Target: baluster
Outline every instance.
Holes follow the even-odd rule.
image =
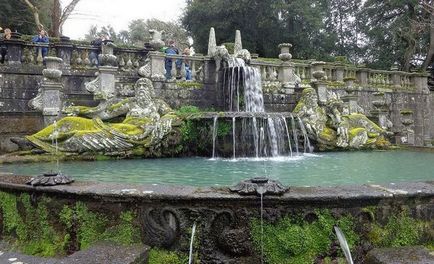
[[[82,58],[84,66],[90,66],[91,64],[88,54],[88,52],[85,48],[82,52]]]
[[[176,80],[177,69],[176,68],[176,59],[174,58],[172,58],[172,63],[171,76],[171,80]]]
[[[136,55],[134,58],[133,67],[135,68],[139,68],[140,64],[139,62],[140,58]]]
[[[266,67],[264,66],[260,66],[261,72],[261,77],[262,81],[266,81],[267,80],[267,76]]]
[[[186,68],[184,59],[182,59],[181,62],[181,66],[180,70],[181,80],[184,81],[186,80]]]
[[[191,67],[190,71],[191,69],[191,77],[192,81],[196,81],[196,62],[195,60],[191,60],[190,67]]]
[[[119,68],[122,68],[120,69],[124,68],[125,64],[125,60],[124,60],[123,56],[120,56],[118,64],[119,64]]]
[[[43,61],[42,52],[42,48],[39,47],[37,50],[37,57],[36,61],[38,65],[41,65]]]
[[[129,53],[128,55],[128,60],[126,64],[127,68],[130,69],[132,68],[133,64],[131,60],[131,57]]]
[[[267,80],[269,81],[273,81],[274,75],[273,77],[274,72],[273,74],[273,68],[270,66],[268,66],[268,76]]]

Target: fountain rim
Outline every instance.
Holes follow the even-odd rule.
[[[190,200],[245,201],[258,201],[257,195],[241,195],[231,192],[228,187],[198,187],[175,185],[130,184],[112,183],[101,183],[86,181],[77,181],[68,185],[62,185],[47,187],[38,186],[34,187],[24,184],[29,176],[6,175],[0,174],[0,191],[23,192],[66,196],[89,197],[113,200],[129,200],[133,199],[154,200],[169,200],[173,201]],[[434,180],[432,181],[400,182],[398,183],[378,185],[348,185],[325,187],[291,187],[290,191],[280,196],[269,196],[265,195],[264,200],[286,203],[300,203],[309,202],[329,204],[330,203],[340,203],[345,201],[364,200],[374,200],[412,198],[434,197]],[[16,183],[17,180],[22,180],[23,183]]]

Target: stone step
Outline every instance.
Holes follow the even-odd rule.
[[[86,250],[78,251],[71,255],[61,259],[51,258],[45,258],[30,256],[8,250],[10,248],[3,243],[0,243],[0,264],[145,264],[147,260],[149,248],[143,245],[131,246],[120,246],[107,242],[97,244]]]
[[[380,248],[371,250],[367,255],[366,264],[434,264],[434,252],[430,252],[425,248],[421,246],[414,246],[412,247],[386,248]]]

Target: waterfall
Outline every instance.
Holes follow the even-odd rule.
[[[232,119],[233,141],[233,159],[236,159],[236,119],[234,116]]]
[[[264,157],[293,156],[293,149],[299,155],[300,150],[299,145],[299,134],[303,136],[304,142],[304,152],[311,152],[312,148],[304,126],[301,119],[296,120],[292,115],[265,112],[261,75],[259,69],[245,64],[244,60],[232,57],[227,62],[227,66],[223,70],[223,78],[222,82],[225,107],[229,112],[227,115],[220,118],[232,118],[232,158],[243,157]],[[212,157],[215,158],[217,150],[217,119],[214,117],[213,132],[213,148]],[[264,138],[260,137],[259,133],[264,133]],[[235,130],[237,126],[239,131]]]
[[[289,147],[290,155],[292,158],[293,156],[292,150],[290,137],[289,132],[288,125],[286,119],[287,118],[282,117],[282,119],[284,123],[284,127],[286,131],[288,143]]]
[[[270,145],[270,149],[271,147],[270,153],[272,157],[277,157],[279,153],[278,150],[278,138],[276,132],[276,130],[274,124],[274,119],[273,119],[269,117],[268,120],[268,134]]]
[[[309,137],[308,137],[306,129],[302,121],[298,116],[298,120],[304,139],[304,151],[306,154],[306,149],[308,149],[309,153],[312,153],[313,149],[313,148],[310,143]]]
[[[299,154],[299,150],[298,139],[298,135],[295,125],[295,120],[293,115],[291,114],[292,131],[293,137],[295,144],[296,152],[298,156]]]
[[[215,153],[216,147],[215,149],[216,145],[217,131],[217,122],[218,116],[216,116],[214,117],[213,126],[213,136],[212,134],[213,140],[213,147],[212,158],[215,159],[216,157]]]

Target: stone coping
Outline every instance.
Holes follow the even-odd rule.
[[[229,201],[256,201],[260,198],[254,195],[248,196],[243,196],[230,192],[227,187],[199,187],[183,186],[161,185],[144,185],[112,183],[102,183],[82,181],[78,181],[68,185],[62,185],[50,187],[35,187],[23,184],[31,178],[26,176],[0,175],[0,190],[42,193],[58,195],[99,198],[119,201],[142,200],[198,201],[202,200]],[[268,201],[287,203],[304,203],[308,202],[313,203],[336,203],[354,201],[366,201],[390,199],[411,198],[427,198],[434,197],[434,181],[427,181],[423,182],[410,182],[394,183],[379,185],[357,185],[326,187],[291,187],[290,191],[281,196],[265,196],[263,200]]]

